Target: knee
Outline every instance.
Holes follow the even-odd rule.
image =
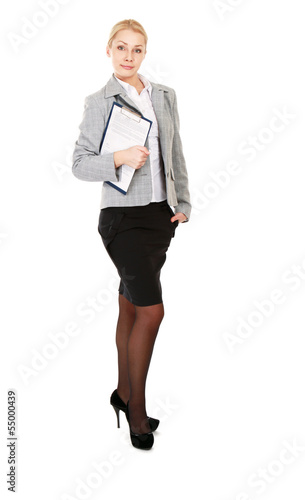
[[[149,326],[153,327],[158,330],[159,327],[164,317],[164,309],[163,304],[156,304],[158,305],[139,308],[137,308],[136,315],[137,313],[137,318],[142,322],[147,324],[147,326]]]

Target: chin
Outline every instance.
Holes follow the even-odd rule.
[[[124,78],[128,77],[132,77],[137,74],[137,70],[124,70],[122,67],[120,70],[115,73],[119,76],[125,77]]]

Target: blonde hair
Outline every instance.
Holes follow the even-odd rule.
[[[133,19],[126,19],[115,24],[112,29],[109,36],[108,46],[111,48],[113,40],[115,36],[120,30],[124,30],[127,29],[132,30],[143,35],[145,40],[145,47],[146,47],[148,39],[147,33],[146,32],[141,24]]]

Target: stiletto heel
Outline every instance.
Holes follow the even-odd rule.
[[[117,392],[117,389],[115,389],[112,394],[110,399],[110,403],[113,407],[117,415],[118,424],[118,428],[120,427],[119,416],[119,410],[123,411],[125,413],[127,421],[128,423],[128,419],[126,411],[127,406],[126,405],[119,396]],[[153,432],[158,428],[160,421],[157,419],[150,417],[148,417],[149,424],[152,432]]]
[[[115,412],[117,417],[117,427],[120,428],[120,415],[119,417],[120,408],[119,408],[115,406],[113,406]]]
[[[154,443],[154,437],[152,433],[153,432],[145,433],[141,434],[135,433],[131,430],[131,428],[129,420],[129,402],[127,402],[126,411],[126,415],[129,426],[131,442],[133,446],[139,449],[143,450],[147,450],[151,449]]]
[[[124,402],[119,397],[117,393],[117,390],[115,390],[112,394],[110,398],[110,403],[114,409],[115,412],[117,417],[117,427],[120,428],[120,418],[119,414],[120,410],[124,412],[124,414],[126,410],[126,406]]]

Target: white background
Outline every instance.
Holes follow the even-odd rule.
[[[57,12],[41,17],[43,0],[7,2],[2,16],[1,169],[0,251],[1,261],[1,498],[7,494],[7,389],[16,389],[18,401],[18,498],[37,500],[174,498],[178,496],[214,500],[303,500],[305,492],[304,317],[305,240],[304,235],[304,18],[301,0],[223,0],[217,7],[214,1],[163,2],[75,0],[57,3]],[[124,18],[134,18],[143,24],[149,36],[148,53],[141,69],[150,80],[172,86],[177,92],[183,144],[188,167],[193,210],[190,222],[178,227],[161,274],[166,314],[158,336],[147,383],[147,413],[162,420],[151,452],[138,451],[130,445],[127,422],[121,413],[121,429],[117,429],[115,415],[108,401],[117,381],[115,337],[118,278],[97,231],[101,184],[81,182],[71,174],[71,155],[81,121],[85,96],[103,87],[112,75],[111,63],[104,51],[111,27]],[[219,187],[212,178],[234,160],[240,170]],[[21,42],[12,42],[12,33],[21,37],[29,21],[44,24]],[[257,137],[258,148],[245,154],[245,144]],[[280,113],[287,115],[286,123],[275,117]],[[54,337],[67,344],[56,348]],[[237,331],[242,320],[249,326]],[[102,463],[99,474],[93,463]],[[93,300],[100,310],[94,311]]]

